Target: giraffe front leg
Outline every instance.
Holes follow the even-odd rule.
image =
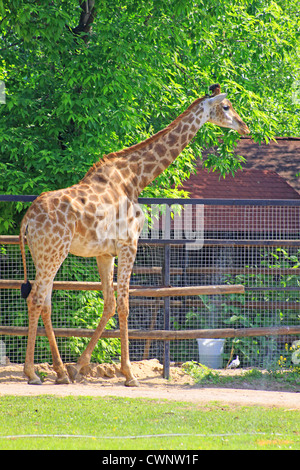
[[[128,299],[125,295],[118,299],[118,312],[120,327],[121,351],[121,373],[126,377],[125,385],[132,387],[138,387],[139,383],[133,374],[129,357],[128,327],[128,323],[127,320],[129,311],[128,304]]]
[[[132,373],[131,365],[129,357],[128,325],[129,305],[129,283],[136,252],[136,248],[131,247],[124,247],[118,258],[118,276],[117,299],[117,309],[119,318],[121,346],[121,371],[126,378],[125,385],[132,387],[138,387],[139,383]]]
[[[70,364],[67,365],[67,371],[70,378],[72,382],[75,382],[78,377],[80,377],[80,372],[85,366],[89,364],[92,353],[108,321],[111,316],[111,312],[106,312],[104,308],[104,311],[102,317],[87,347],[80,357],[76,365]]]

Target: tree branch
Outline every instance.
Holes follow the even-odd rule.
[[[82,10],[79,21],[79,23],[76,27],[71,29],[72,33],[76,36],[77,36],[81,33],[88,33],[91,31],[92,25],[94,21],[96,13],[95,8],[95,0],[86,0],[81,3],[81,0],[79,0],[80,6]],[[84,43],[85,42],[87,42],[88,38],[87,34],[83,36]]]

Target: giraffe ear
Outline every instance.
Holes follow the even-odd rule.
[[[208,99],[209,104],[217,104],[221,102],[226,98],[227,94],[228,93],[221,93]]]

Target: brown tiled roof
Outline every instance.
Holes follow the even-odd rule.
[[[249,169],[267,170],[274,171],[286,180],[294,189],[300,193],[300,139],[294,139],[277,138],[277,142],[263,143],[260,145],[247,138],[242,138],[238,145],[236,153],[244,156],[247,160],[243,167]]]
[[[275,171],[252,169],[247,169],[237,172],[234,177],[228,174],[225,179],[216,172],[212,172],[208,173],[206,169],[198,168],[196,174],[192,174],[188,180],[184,182],[182,188],[189,192],[191,198],[217,198],[250,199],[300,199],[300,194],[294,189],[280,176]]]
[[[241,155],[248,160],[243,166],[243,171],[236,172],[235,176],[227,175],[225,179],[217,172],[209,172],[201,167],[201,162],[198,163],[196,174],[192,174],[188,180],[184,182],[182,188],[189,192],[191,198],[208,199],[296,199],[300,200],[300,178],[295,175],[300,172],[300,140],[278,139],[277,143],[272,142],[268,145],[264,144],[260,145],[247,138],[241,140],[237,148],[237,155]],[[204,224],[205,230],[215,232],[232,230],[244,233],[257,233],[261,231],[265,234],[269,231],[273,232],[275,228],[285,233],[287,237],[292,236],[299,232],[300,221],[299,207],[290,207],[286,211],[281,208],[252,206],[249,203],[249,207],[231,206],[205,206],[204,217]]]
[[[202,163],[198,162],[197,173],[192,175],[189,180],[185,181],[182,188],[190,192],[190,197],[203,198],[276,199],[300,199],[300,177],[296,175],[300,172],[300,139],[285,139],[281,138],[277,139],[277,143],[271,141],[268,145],[264,143],[260,145],[249,138],[242,138],[237,147],[236,154],[241,155],[247,160],[243,167],[243,171],[237,171],[234,177],[228,174],[225,179],[217,172],[212,172],[208,173],[207,169],[202,169]]]

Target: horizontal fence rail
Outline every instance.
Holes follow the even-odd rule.
[[[234,247],[241,246],[253,246],[262,247],[266,246],[275,247],[280,245],[284,247],[293,246],[300,247],[300,240],[249,240],[245,241],[241,240],[221,240],[205,239],[203,245],[208,246],[230,246]],[[187,243],[195,243],[192,241],[187,240],[165,239],[152,239],[140,239],[139,241],[140,243],[158,245],[184,245]],[[19,241],[17,236],[0,236],[0,243],[7,244],[18,245]]]
[[[239,206],[251,205],[252,206],[293,206],[300,207],[300,199],[252,199],[212,198],[205,198],[201,199],[195,198],[186,199],[180,198],[138,198],[138,202],[141,204],[147,204],[152,205],[152,204],[175,205],[177,204],[182,205],[186,204],[195,205],[199,204],[216,206],[220,205]],[[0,195],[0,202],[33,202],[39,195]]]
[[[181,340],[203,338],[239,338],[257,336],[267,336],[296,334],[300,334],[300,326],[280,326],[282,327],[258,328],[239,328],[192,330],[175,331],[161,330],[128,330],[129,339],[136,340],[158,340],[162,341]],[[54,328],[55,337],[84,337],[91,338],[95,330],[90,329],[70,328]],[[0,334],[7,335],[28,336],[28,328],[24,327],[14,327],[0,326]],[[120,338],[120,330],[105,330],[102,335],[102,338]],[[46,332],[44,328],[37,328],[37,336],[46,336]]]
[[[130,290],[130,301],[129,332],[131,355],[135,359],[157,357],[164,362],[164,377],[169,377],[170,360],[181,362],[198,359],[196,338],[226,338],[224,357],[224,365],[233,353],[239,354],[243,367],[265,367],[276,362],[286,349],[285,343],[295,341],[300,333],[300,282],[300,200],[172,199],[139,198],[139,202],[150,213],[159,214],[155,226],[146,228],[141,234],[136,262],[133,269]],[[69,348],[68,338],[89,338],[95,329],[61,324],[61,308],[67,318],[88,312],[77,295],[94,295],[101,290],[101,282],[92,279],[91,270],[97,278],[97,269],[91,260],[81,262],[70,254],[53,284],[53,314],[55,335]],[[18,247],[18,236],[0,235],[0,246],[5,247],[0,257],[0,300],[0,335],[9,352],[9,337],[26,337],[27,329],[25,316],[21,326],[18,311],[25,315],[26,303],[13,294],[22,284],[22,265]],[[0,195],[0,202],[32,202],[37,196],[22,196]],[[175,230],[182,217],[175,214],[179,207],[194,207],[189,211],[182,209],[183,219],[188,221],[189,231],[179,228],[179,237]],[[119,339],[118,322],[113,328],[104,331],[102,339]],[[96,297],[87,298],[91,311],[98,302]],[[39,326],[38,335],[42,341],[46,331]],[[197,208],[203,206],[201,216],[197,221]],[[29,266],[29,275],[34,280],[34,269]],[[65,271],[72,279],[64,278]],[[45,349],[44,342],[40,348]]]
[[[223,285],[215,286],[198,286],[176,287],[168,287],[146,288],[141,286],[137,286],[129,289],[129,294],[134,296],[147,297],[167,297],[182,296],[205,295],[236,294],[244,294],[244,286],[240,285]],[[53,286],[53,290],[79,290],[98,291],[102,291],[102,284],[95,282],[81,282],[77,281],[73,282],[67,281],[54,281]],[[23,280],[0,280],[0,289],[20,289]],[[117,283],[114,283],[114,290],[117,291]]]

